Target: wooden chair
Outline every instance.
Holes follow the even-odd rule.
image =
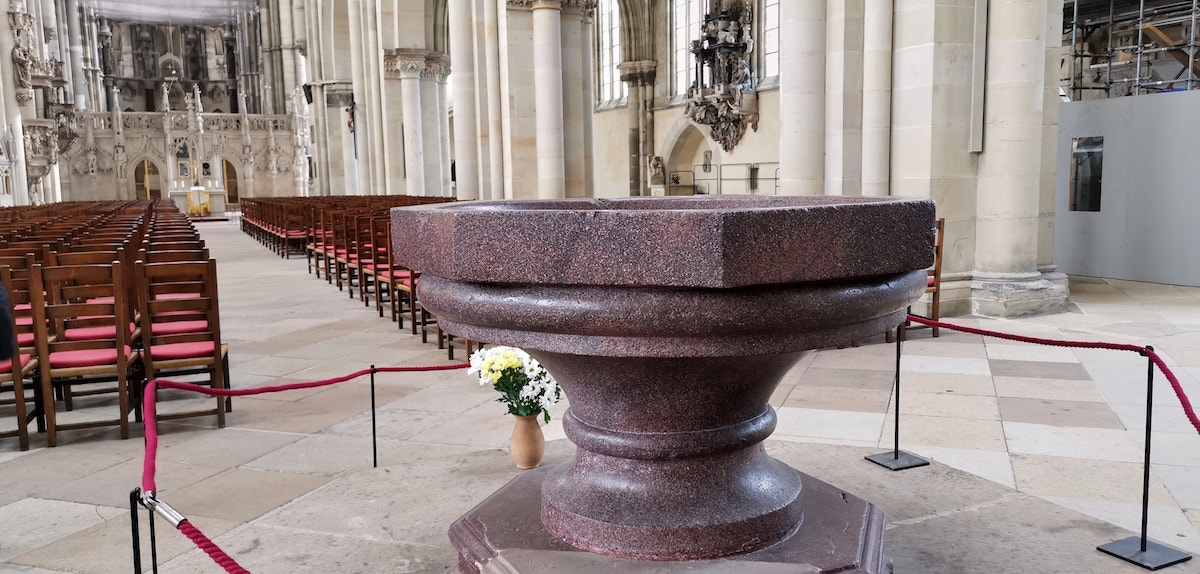
[[[14,282],[12,268],[2,267],[0,271],[0,280],[9,295],[8,303],[14,336],[12,341],[6,343],[12,345],[12,359],[0,362],[0,392],[7,391],[14,393],[11,403],[15,408],[16,430],[0,432],[0,438],[17,437],[19,450],[28,450],[30,445],[29,440],[28,423],[35,419],[40,422],[40,410],[36,406],[40,397],[38,393],[33,396],[35,409],[28,409],[25,380],[38,366],[37,358],[33,356],[32,350],[21,348],[19,342],[22,333],[27,333],[32,336],[32,325],[18,326],[16,320],[17,314],[16,307],[23,304],[28,306],[29,298],[28,279],[23,290]],[[6,399],[2,404],[10,404]]]
[[[204,262],[135,263],[137,282],[137,299],[144,344],[141,356],[146,380],[202,374],[208,375],[208,385],[217,389],[229,388],[227,347],[221,343],[216,268],[215,260],[210,259]],[[218,427],[225,427],[225,415],[231,404],[226,398],[218,398],[214,409],[155,415],[158,421],[199,416],[215,415]]]
[[[927,270],[927,287],[924,293],[931,294],[930,309],[928,318],[936,321],[940,320],[940,301],[944,236],[945,218],[939,218],[936,223],[935,260],[933,267]],[[912,324],[906,321],[904,330],[905,334],[916,329],[931,328],[933,337],[939,337],[939,328],[918,324]],[[892,330],[888,330],[886,339],[888,343],[893,341]],[[908,312],[912,312],[910,307]]]
[[[57,431],[118,425],[122,439],[129,437],[129,412],[131,407],[129,381],[133,377],[138,355],[131,347],[129,328],[130,322],[122,263],[118,261],[109,266],[89,265],[45,267],[35,263],[31,271],[30,289],[32,296],[33,324],[40,367],[40,391],[47,435],[47,446],[57,446]],[[116,387],[99,392],[117,392],[120,415],[115,419],[59,425],[57,421],[54,397],[55,387],[64,390],[65,402],[71,402],[70,388],[79,385],[116,381]],[[71,340],[62,335],[67,329],[104,328],[111,329],[113,337],[104,339]],[[58,337],[50,338],[51,331]]]

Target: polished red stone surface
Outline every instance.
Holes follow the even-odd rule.
[[[925,291],[925,267],[932,263],[934,207],[930,201],[819,197],[716,197],[460,203],[393,210],[394,249],[398,263],[424,272],[418,296],[446,330],[462,337],[525,348],[556,376],[571,401],[563,429],[579,448],[574,462],[549,470],[541,484],[541,519],[545,530],[579,548],[614,556],[646,560],[699,560],[755,552],[787,539],[810,515],[804,504],[804,483],[799,472],[765,455],[761,443],[775,428],[775,414],[767,399],[802,351],[876,334],[899,323],[905,308]]]

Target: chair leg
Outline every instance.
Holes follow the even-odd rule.
[[[940,291],[934,291],[932,299],[931,312],[931,319],[935,321],[940,321]],[[931,328],[933,337],[939,337],[939,329],[936,325]]]
[[[229,358],[227,353],[223,358],[223,372],[225,388],[227,389],[231,388],[231,379],[229,365]],[[226,397],[224,407],[226,413],[232,413],[232,397]]]

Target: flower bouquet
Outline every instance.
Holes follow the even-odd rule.
[[[507,405],[509,414],[520,416],[535,416],[542,414],[547,423],[550,419],[548,409],[561,398],[561,389],[545,368],[523,350],[502,346],[479,350],[471,355],[468,374],[479,374],[479,385],[490,385],[502,395],[497,401]]]
[[[562,392],[553,377],[534,359],[522,350],[509,347],[493,347],[475,352],[470,358],[469,374],[478,374],[480,385],[489,385],[502,394],[496,401],[506,404],[509,414],[515,415],[515,425],[510,441],[511,452],[517,467],[521,469],[535,468],[539,465],[545,450],[545,440],[536,418],[541,414],[548,423],[550,419],[548,409],[561,398]]]

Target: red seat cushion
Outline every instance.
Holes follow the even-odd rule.
[[[82,340],[111,339],[115,337],[115,327],[111,325],[100,325],[102,326],[73,328],[66,329],[64,335],[67,340],[73,340],[77,341]],[[131,334],[138,328],[134,322],[129,324]]]
[[[14,309],[17,310],[30,310],[31,308],[31,304],[27,303],[23,303],[15,305]]]
[[[87,303],[93,303],[93,304],[97,303],[102,304],[110,304],[115,302],[115,297],[104,297],[98,298],[88,299]]]
[[[195,321],[180,321],[164,323],[154,323],[151,328],[154,335],[171,335],[188,333],[203,332],[208,330],[208,321],[200,320]]]
[[[933,287],[935,284],[935,280],[932,276],[927,279],[927,287]]]
[[[27,326],[33,325],[33,318],[26,316],[22,316],[20,317],[16,317],[15,320],[16,325],[20,325]]]
[[[11,372],[12,362],[11,360],[0,361],[0,373],[7,373]],[[31,359],[31,355],[27,354],[20,354],[20,362],[22,371]]]
[[[17,333],[17,339],[18,345],[22,347],[27,347],[31,346],[35,344],[35,337],[34,333]]]
[[[389,278],[396,277],[394,278],[405,279],[411,277],[411,271],[385,271],[380,274]]]
[[[115,364],[117,360],[117,351],[114,347],[109,349],[93,349],[55,352],[50,354],[49,361],[52,368],[68,368],[98,366]],[[130,349],[127,345],[124,349],[127,357],[130,353]]]
[[[166,360],[204,357],[213,355],[214,351],[214,343],[211,341],[201,341],[203,342],[180,343],[157,345],[150,347],[150,354],[155,361]]]

